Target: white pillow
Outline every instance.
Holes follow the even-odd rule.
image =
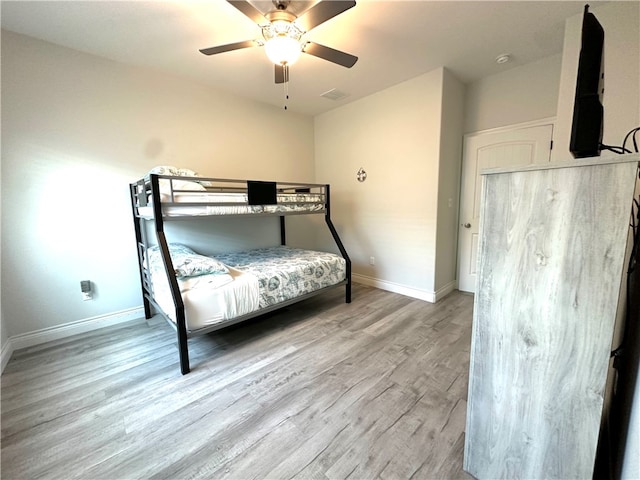
[[[171,194],[171,183],[174,190],[190,190],[205,191],[206,189],[204,186],[197,182],[190,181],[184,180],[176,180],[160,179],[159,184],[161,193],[166,194]]]
[[[211,257],[207,257],[196,253],[188,247],[178,243],[171,243],[168,245],[171,258],[177,277],[181,278],[212,274],[228,274],[229,270],[223,263]],[[147,250],[149,264],[149,268],[154,271],[163,269],[163,265],[159,247],[154,245]]]
[[[157,166],[152,169],[148,172],[161,175],[182,176],[191,177],[199,177],[200,175],[196,172],[192,170],[185,168],[180,168],[173,166]],[[174,188],[179,189],[196,189],[207,190],[204,188],[192,188],[189,186],[177,186],[179,181],[174,181]],[[213,186],[212,182],[204,181],[200,181],[202,182],[197,182],[200,187]],[[189,183],[186,180],[185,183]]]
[[[192,170],[184,168],[180,168],[173,166],[157,166],[149,171],[149,173],[163,175],[180,176],[195,177],[199,175],[196,172]]]

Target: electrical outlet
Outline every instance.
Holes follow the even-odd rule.
[[[369,263],[372,267],[373,266],[375,265],[375,258],[374,256],[370,256]]]
[[[90,280],[82,280],[80,283],[81,288],[81,292],[83,301],[91,300],[92,298],[92,285]]]

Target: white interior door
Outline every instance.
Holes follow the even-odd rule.
[[[488,168],[518,166],[548,163],[550,158],[553,124],[545,124],[524,126],[483,133],[472,134],[464,136],[460,208],[460,218],[458,249],[458,288],[463,291],[475,292],[480,201],[481,195],[481,170]]]

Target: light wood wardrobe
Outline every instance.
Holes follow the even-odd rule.
[[[464,464],[464,469],[478,479],[543,479],[592,478],[611,351],[622,281],[626,272],[625,257],[628,247],[628,234],[640,155],[632,154],[513,169],[494,169],[483,172],[478,274],[474,310]]]

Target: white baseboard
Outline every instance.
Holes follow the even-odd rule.
[[[136,307],[129,309],[80,320],[21,334],[10,337],[1,350],[1,366],[2,372],[9,361],[13,352],[20,349],[29,347],[98,329],[138,319],[144,322],[144,311],[143,307]]]
[[[453,281],[448,284],[442,287],[435,292],[435,300],[436,302],[443,298],[450,293],[455,290],[456,290],[457,285],[457,281]]]
[[[420,299],[431,303],[435,303],[435,292],[418,289],[404,285],[364,275],[352,273],[352,280],[355,282],[408,296],[414,298]]]
[[[397,293],[429,302],[434,303],[441,299],[456,288],[456,282],[454,281],[435,291],[429,291],[387,281],[364,275],[352,273],[352,279],[354,282]]]
[[[2,372],[9,361],[14,350],[10,337],[1,348],[0,351],[0,372]]]

